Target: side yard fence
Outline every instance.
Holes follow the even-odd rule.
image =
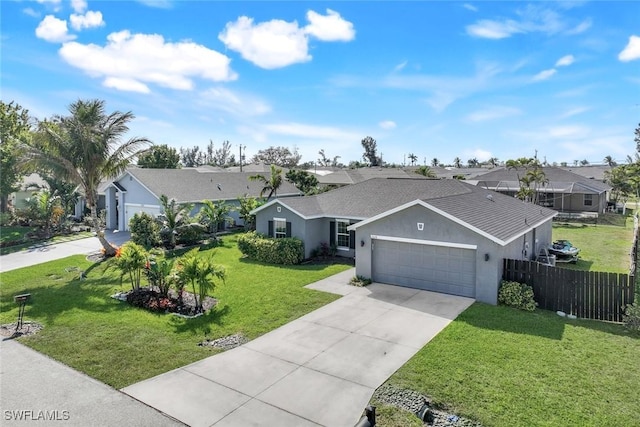
[[[503,267],[503,279],[525,283],[533,287],[534,296],[539,308],[554,311],[561,311],[583,318],[617,322],[621,322],[626,304],[633,304],[635,289],[635,266],[630,275],[626,274],[571,270],[564,268],[548,266],[532,261],[505,259]],[[634,246],[637,251],[637,240]]]

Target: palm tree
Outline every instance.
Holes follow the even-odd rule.
[[[440,164],[439,159],[435,158],[434,157],[431,161],[431,166],[434,167],[438,167]]]
[[[437,178],[436,174],[430,167],[426,166],[420,166],[416,171],[415,169],[415,173],[429,178]]]
[[[262,175],[255,175],[249,176],[249,181],[258,181],[262,183],[263,187],[260,193],[260,197],[263,197],[264,194],[268,192],[267,200],[271,198],[271,196],[277,197],[277,191],[281,186],[283,182],[282,169],[277,167],[273,163],[270,167],[270,176],[271,177],[267,178]]]
[[[458,157],[457,156],[454,160],[454,166],[457,168],[461,168],[462,166],[462,160]]]
[[[409,159],[411,163],[411,166],[414,166],[418,159],[418,156],[413,153],[409,153],[408,156]]]
[[[107,256],[115,256],[115,249],[106,240],[99,221],[97,207],[98,196],[97,191],[101,181],[118,175],[123,172],[136,156],[152,143],[146,138],[134,137],[123,142],[123,137],[129,130],[128,123],[136,117],[130,112],[123,113],[118,111],[108,114],[105,109],[105,102],[101,100],[78,100],[69,106],[69,116],[55,116],[52,122],[44,122],[40,128],[44,138],[34,138],[31,144],[26,145],[23,164],[52,171],[54,175],[80,186],[90,209],[93,226]]]
[[[172,248],[176,246],[176,236],[178,233],[178,228],[189,222],[189,214],[193,208],[193,204],[180,204],[174,199],[168,199],[167,195],[162,194],[159,199],[163,209],[163,213],[157,217],[162,226],[160,233],[164,243],[167,247]]]
[[[617,166],[617,162],[609,155],[606,155],[604,159],[604,163],[608,165],[608,166],[612,168],[616,166]]]
[[[216,204],[210,200],[202,200],[203,205],[199,213],[199,215],[201,222],[208,226],[208,231],[215,239],[219,224],[223,223],[231,219],[228,215],[231,210],[231,206],[223,202]]]
[[[499,162],[498,158],[494,157],[493,157],[489,159],[488,162],[491,166],[493,168],[497,167],[499,163]]]

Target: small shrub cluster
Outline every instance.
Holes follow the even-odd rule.
[[[147,213],[143,212],[141,213],[137,213],[130,219],[129,226],[131,234],[131,240],[136,243],[147,248],[155,247],[160,244],[160,236],[158,223],[156,221],[152,216]]]
[[[298,264],[304,260],[304,245],[303,241],[297,238],[269,238],[259,233],[253,231],[246,233],[238,238],[238,248],[246,257],[262,262],[283,265],[289,265]]]
[[[636,331],[640,331],[640,306],[637,303],[626,305],[625,313],[623,317],[623,322],[626,328],[630,330]]]
[[[355,286],[359,287],[363,287],[368,285],[372,283],[372,280],[361,275],[356,275],[350,279],[349,284]]]
[[[510,281],[502,281],[501,284],[498,295],[498,303],[527,311],[534,311],[537,305],[534,299],[534,295],[532,287],[526,284]]]
[[[331,245],[326,242],[321,242],[320,246],[313,249],[310,254],[311,258],[327,258],[336,256],[337,252],[337,245],[335,244]]]

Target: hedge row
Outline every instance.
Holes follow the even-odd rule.
[[[299,264],[304,258],[304,245],[303,241],[297,238],[269,238],[259,233],[252,231],[244,234],[238,238],[238,247],[241,252],[249,258],[262,262],[274,264],[286,265]]]

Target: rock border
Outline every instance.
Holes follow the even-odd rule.
[[[5,339],[9,339],[16,338],[23,336],[31,336],[36,334],[41,331],[44,327],[43,325],[34,321],[23,321],[22,327],[18,330],[16,330],[17,322],[6,324],[0,325],[0,336],[5,337]]]

